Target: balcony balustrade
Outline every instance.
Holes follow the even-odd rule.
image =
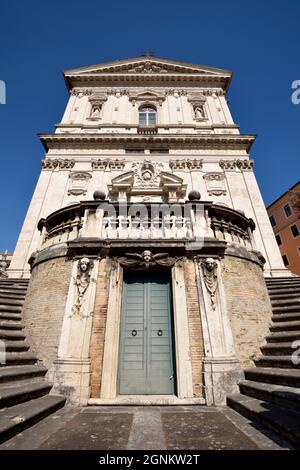
[[[155,240],[192,242],[202,239],[212,238],[243,246],[249,249],[255,249],[252,232],[255,228],[254,222],[242,213],[229,208],[213,204],[209,202],[194,202],[178,203],[171,205],[155,203],[151,204],[120,204],[107,201],[87,201],[63,208],[51,214],[45,219],[40,220],[38,228],[41,232],[41,241],[40,248],[80,238],[92,238],[104,241]]]

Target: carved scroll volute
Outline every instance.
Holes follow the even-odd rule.
[[[76,289],[76,299],[72,310],[72,314],[75,315],[82,316],[82,310],[83,300],[86,292],[90,284],[91,280],[91,273],[94,265],[93,261],[86,257],[82,257],[78,262],[76,279],[75,277],[74,282]]]
[[[218,264],[216,260],[212,258],[206,258],[205,260],[200,262],[203,274],[203,278],[205,286],[210,296],[213,310],[217,309],[216,308],[216,305],[215,296],[218,285],[218,276],[217,274]]]

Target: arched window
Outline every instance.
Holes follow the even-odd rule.
[[[142,126],[152,127],[156,126],[157,120],[157,113],[155,108],[148,105],[139,108],[139,125]]]

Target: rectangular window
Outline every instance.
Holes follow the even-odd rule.
[[[286,217],[288,217],[292,215],[292,210],[289,204],[288,203],[283,207]]]
[[[274,215],[272,215],[269,217],[272,227],[276,226],[277,223]]]
[[[290,227],[290,228],[294,238],[298,236],[299,234],[299,230],[296,224],[295,224]]]
[[[276,238],[275,236],[278,246],[282,245],[282,241],[280,235],[278,235],[280,234],[276,235]]]
[[[153,154],[151,153],[158,154],[169,154],[169,149],[150,149],[150,153]]]
[[[144,154],[144,149],[125,149],[125,153],[128,154]]]
[[[285,266],[288,266],[289,265],[289,261],[287,255],[282,255],[282,258]]]

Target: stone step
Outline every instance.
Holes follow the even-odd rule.
[[[52,387],[52,384],[42,381],[29,383],[16,382],[4,387],[0,387],[0,406],[1,408],[15,405],[19,403],[34,399],[35,398],[43,396],[49,393]]]
[[[275,356],[277,355],[271,356],[272,355],[268,356],[261,356],[254,360],[256,366],[259,367],[265,367],[286,368],[292,368],[299,369],[300,371],[300,364],[295,363],[295,361],[292,361],[292,357],[291,355]]]
[[[23,287],[15,287],[7,285],[0,284],[0,292],[2,293],[6,293],[19,294],[26,295],[27,289],[27,285]]]
[[[281,299],[271,299],[272,307],[272,308],[281,306],[285,307],[292,306],[298,306],[300,309],[300,298],[298,297],[289,297],[291,298]]]
[[[22,330],[6,330],[2,329],[4,330],[0,330],[0,339],[5,340],[21,340],[25,339],[26,336]]]
[[[298,305],[289,305],[285,306],[284,305],[280,306],[273,306],[272,308],[273,314],[279,313],[277,314],[283,313],[296,312],[300,313],[300,306]]]
[[[277,314],[272,316],[272,320],[275,324],[277,322],[292,321],[300,321],[300,313],[296,312],[290,312],[292,313]]]
[[[282,342],[274,343],[276,342],[262,346],[261,349],[263,355],[276,355],[280,356],[287,355],[292,355],[296,348],[292,348],[292,342]]]
[[[42,397],[31,400],[24,403],[21,403],[6,409],[0,413],[0,442],[3,442],[8,439],[27,428],[64,406],[65,402],[65,397],[47,395]]]
[[[296,340],[300,339],[300,330],[292,330],[290,331],[283,331],[275,332],[270,335],[266,337],[267,343],[278,342],[296,341]]]
[[[300,388],[291,387],[278,385],[274,385],[267,383],[257,382],[245,380],[239,383],[239,387],[242,394],[256,398],[260,400],[269,401],[278,405],[293,409],[300,411]]]
[[[296,282],[298,283],[288,283],[272,284],[273,285],[267,284],[267,286],[268,292],[271,293],[281,290],[285,290],[289,291],[290,289],[293,291],[300,288],[300,281]]]
[[[286,300],[293,299],[300,299],[300,288],[298,289],[290,289],[287,293],[287,291],[278,292],[278,291],[269,294],[272,302],[276,300],[283,300],[288,299]]]
[[[24,300],[23,299],[7,298],[0,297],[0,304],[3,305],[11,305],[23,307],[22,306],[24,302]]]
[[[292,275],[294,276],[290,276],[272,277],[265,277],[265,281],[268,283],[275,283],[283,281],[290,282],[295,282],[299,280],[300,280],[300,276],[296,276]]]
[[[300,371],[295,369],[273,368],[253,368],[245,369],[245,377],[247,380],[267,383],[271,384],[288,386],[295,387],[300,387]]]
[[[300,331],[300,321],[294,320],[296,321],[291,321],[277,322],[270,326],[270,331],[274,332],[281,331],[289,331],[296,330]]]
[[[0,383],[8,383],[21,380],[26,380],[35,378],[39,378],[45,376],[47,369],[42,366],[30,365],[32,366],[21,365],[23,366],[8,366],[0,369]]]
[[[30,346],[29,344],[23,341],[19,341],[7,340],[5,342],[5,348],[7,352],[27,351],[29,350]]]
[[[9,320],[20,321],[22,318],[21,314],[17,313],[13,313],[9,312],[8,313],[0,312],[0,321],[3,320]]]
[[[22,309],[22,306],[14,305],[8,305],[0,304],[0,312],[6,312],[4,313],[11,312],[21,313]]]
[[[8,329],[9,330],[20,330],[25,327],[24,326],[21,322],[20,320],[0,320],[0,328],[4,330]]]
[[[270,296],[270,297],[275,298],[278,296],[280,297],[283,296],[287,296],[287,297],[291,295],[293,296],[298,295],[299,297],[300,293],[300,286],[298,287],[285,287],[282,289],[277,289],[279,288],[269,290]]]
[[[8,292],[6,294],[0,291],[0,303],[5,303],[10,300],[18,300],[22,302],[23,304],[25,297],[25,293],[23,294]]]
[[[247,418],[252,420],[252,419],[264,426],[274,431],[297,447],[300,445],[300,428],[299,424],[300,418],[300,413],[283,408],[277,405],[240,394],[228,396],[226,404]]]
[[[0,365],[0,367],[5,367],[8,365],[16,365],[23,364],[27,365],[36,363],[37,359],[36,355],[30,352],[7,352],[5,356],[6,365]]]

